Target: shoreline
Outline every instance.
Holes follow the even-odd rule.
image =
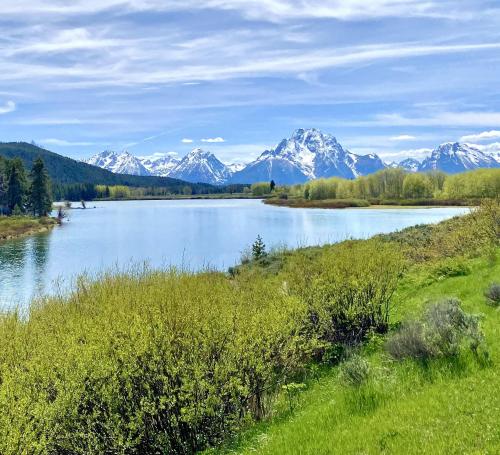
[[[441,200],[404,201],[410,203],[401,203],[402,201],[381,201],[381,203],[370,202],[366,200],[348,199],[306,200],[302,199],[263,199],[264,204],[280,207],[289,208],[333,209],[346,209],[350,208],[371,209],[402,209],[464,207],[474,207],[478,205],[477,201]]]
[[[21,216],[19,217],[0,217],[0,243],[5,241],[14,240],[25,237],[41,233],[48,232],[58,224],[56,219],[51,217],[35,218]]]

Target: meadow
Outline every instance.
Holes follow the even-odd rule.
[[[157,271],[141,267],[124,274],[107,274],[96,279],[81,277],[71,295],[42,298],[32,303],[28,310],[2,314],[0,326],[0,454],[91,453],[192,453],[215,446],[217,451],[261,451],[265,453],[331,453],[334,447],[345,447],[344,453],[375,453],[397,449],[412,441],[437,449],[433,452],[474,449],[476,441],[466,436],[469,428],[476,434],[482,429],[482,453],[493,453],[498,445],[498,430],[493,426],[499,415],[494,392],[498,387],[497,307],[486,305],[483,293],[498,275],[497,253],[500,234],[500,205],[492,199],[468,215],[431,226],[421,226],[363,241],[348,241],[329,246],[268,253],[257,243],[251,255],[227,274],[208,270],[197,274],[181,270]],[[448,301],[426,314],[427,299],[442,299],[459,296],[464,303]],[[455,440],[445,437],[453,421]],[[479,321],[472,313],[482,309],[486,316]]]

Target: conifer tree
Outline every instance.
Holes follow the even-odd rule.
[[[256,240],[255,241],[252,246],[252,256],[254,260],[258,260],[267,255],[266,251],[266,247],[260,235],[258,235]]]
[[[50,186],[50,180],[43,161],[39,156],[34,163],[30,175],[31,183],[29,191],[28,200],[29,208],[33,215],[41,217],[46,216],[50,211],[52,207],[52,198]]]
[[[25,211],[27,182],[25,170],[22,162],[19,158],[15,158],[8,163],[7,168],[7,181],[6,202],[9,212],[12,213],[17,206],[17,212],[24,213]]]

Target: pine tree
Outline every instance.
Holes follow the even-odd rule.
[[[0,215],[4,213],[6,209],[7,195],[7,177],[6,173],[7,169],[7,164],[4,158],[0,156]]]
[[[274,180],[271,180],[270,183],[270,192],[273,192],[275,188],[276,185]]]
[[[256,240],[255,241],[252,246],[252,256],[254,260],[258,260],[267,255],[266,251],[266,247],[260,235],[258,235]]]
[[[25,170],[22,162],[19,158],[15,158],[8,163],[7,168],[7,182],[6,201],[9,212],[12,213],[17,205],[19,212],[24,213],[25,209],[27,183]]]
[[[50,180],[43,161],[39,156],[34,163],[30,175],[31,183],[28,198],[28,203],[30,210],[34,216],[40,216],[38,217],[46,216],[51,211],[52,205],[52,198],[50,186]]]

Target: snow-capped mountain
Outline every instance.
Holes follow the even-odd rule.
[[[420,161],[417,160],[413,158],[408,158],[398,162],[394,162],[386,163],[386,167],[395,169],[398,168],[405,170],[409,172],[417,172],[421,164]]]
[[[148,157],[138,157],[142,164],[148,171],[150,175],[156,176],[165,177],[169,176],[171,172],[175,169],[180,162],[180,160],[175,157],[171,155],[167,154],[167,155]]]
[[[463,144],[456,142],[442,144],[433,151],[430,157],[426,158],[419,167],[418,171],[422,172],[434,170],[440,170],[449,173],[457,173],[480,168],[487,168],[500,167],[500,163],[492,156],[484,153],[478,149],[467,144]]]
[[[272,179],[281,184],[289,184],[300,183],[316,178],[336,176],[350,178],[371,173],[384,168],[384,164],[377,155],[356,155],[344,149],[332,135],[324,134],[316,129],[297,129],[289,139],[283,139],[274,149],[265,151],[254,161],[250,163],[243,169],[232,176],[231,181],[237,183],[250,183],[258,181],[268,181]]]
[[[225,164],[220,161],[210,152],[197,148],[188,153],[170,173],[169,176],[171,177],[196,183],[200,183],[221,184],[226,183],[231,176],[231,171]]]
[[[149,172],[138,158],[126,151],[120,152],[120,153],[112,151],[105,151],[92,156],[90,159],[86,160],[86,163],[106,169],[114,173],[126,174],[142,176],[150,176]]]
[[[246,167],[246,164],[244,163],[233,163],[229,164],[226,164],[226,166],[232,174],[236,173],[236,172],[240,171]]]

